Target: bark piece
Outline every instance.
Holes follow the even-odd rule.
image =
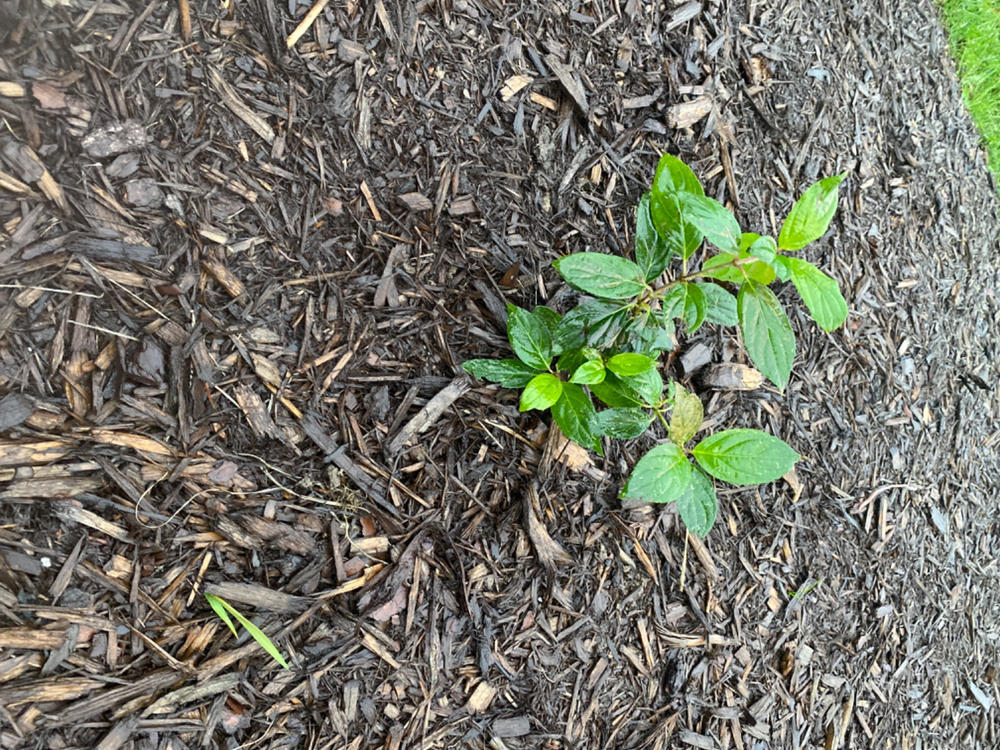
[[[338,57],[343,61],[349,63],[353,63],[356,61],[368,55],[367,51],[362,44],[350,40],[342,39],[338,44],[337,49]]]
[[[537,490],[532,484],[523,497],[523,510],[529,538],[543,566],[554,570],[556,563],[571,563],[574,559],[549,534],[547,530],[538,517],[538,505]]]
[[[690,375],[711,362],[712,353],[712,349],[703,343],[699,342],[691,347],[682,355],[680,359],[685,375]]]
[[[228,601],[251,606],[258,609],[281,613],[305,610],[310,601],[307,597],[296,596],[255,584],[232,582],[224,582],[206,585],[205,591]]]
[[[409,192],[398,196],[400,200],[409,210],[416,211],[425,211],[433,209],[433,203],[425,196],[418,192]]]
[[[274,142],[276,136],[274,131],[264,118],[260,116],[246,105],[230,84],[224,80],[220,72],[213,68],[210,72],[210,80],[222,101],[232,112],[258,135],[270,145]]]
[[[244,414],[250,426],[258,437],[270,437],[279,438],[280,433],[277,426],[269,414],[261,398],[248,385],[242,384],[235,389],[234,397]]]
[[[577,74],[564,64],[554,54],[550,54],[545,57],[545,62],[555,74],[561,84],[582,114],[586,115],[589,110],[585,90]]]
[[[744,391],[755,390],[763,385],[763,375],[755,369],[745,365],[734,363],[720,363],[705,368],[700,374],[698,379],[703,388],[713,388],[721,390],[739,390]]]
[[[451,383],[431,398],[423,408],[411,419],[389,443],[388,449],[389,455],[395,455],[415,436],[425,431],[434,424],[456,399],[468,392],[470,387],[468,378],[464,375],[454,379]]]
[[[141,208],[159,208],[164,202],[164,193],[153,178],[137,178],[126,183],[124,201],[131,206]]]
[[[89,156],[96,158],[104,158],[130,151],[141,150],[148,145],[150,138],[141,122],[134,120],[128,120],[117,122],[113,122],[93,130],[81,139],[81,144]]]
[[[5,430],[23,423],[33,412],[33,402],[27,397],[22,394],[12,393],[0,399],[0,431]]]
[[[676,129],[682,129],[691,127],[708,115],[712,111],[713,101],[710,96],[702,96],[688,102],[684,102],[671,106],[667,112],[667,122],[670,127]]]

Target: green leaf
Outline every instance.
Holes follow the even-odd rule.
[[[650,210],[651,193],[647,192],[641,198],[637,209],[635,235],[635,255],[637,264],[642,270],[646,280],[651,281],[660,276],[666,268],[673,253],[667,243],[656,230],[652,221]]]
[[[573,373],[588,359],[580,348],[576,348],[568,351],[564,351],[557,360],[556,367],[558,371],[564,371],[568,373]]]
[[[746,257],[752,256],[759,259],[768,265],[773,267],[777,254],[777,246],[775,240],[769,236],[759,236],[746,248],[741,248],[741,252],[745,252]]]
[[[671,255],[678,254],[687,260],[700,246],[704,236],[695,225],[683,218],[680,193],[666,194],[657,194],[654,190],[650,202],[650,217],[655,228]]]
[[[685,290],[685,301],[683,315],[686,325],[686,329],[689,334],[694,332],[701,326],[705,319],[707,307],[705,298],[701,289],[697,284],[691,283],[684,283],[683,286]]]
[[[688,484],[683,493],[676,500],[677,508],[685,527],[690,531],[700,537],[704,538],[713,526],[716,518],[718,503],[712,480],[695,466],[691,473]]]
[[[655,173],[651,191],[653,195],[666,195],[681,192],[691,193],[697,195],[704,195],[704,189],[695,174],[682,160],[668,153],[664,153],[659,160]]]
[[[753,257],[760,258],[760,260],[740,266],[740,272],[744,279],[749,279],[767,285],[775,280],[775,271],[773,267],[773,260],[776,254],[776,244],[772,238],[754,233],[744,233],[741,239],[738,257],[741,261]]]
[[[627,306],[620,302],[591,299],[580,303],[563,317],[553,336],[554,347],[563,352],[580,348],[587,344],[592,344],[606,338],[612,338],[618,334],[625,319],[625,312]]]
[[[707,196],[684,193],[681,196],[681,212],[683,219],[693,225],[714,245],[722,251],[733,252],[740,247],[741,231],[738,223],[732,213],[716,200]]]
[[[623,498],[643,500],[647,502],[662,503],[674,501],[682,496],[689,483],[693,467],[679,447],[672,443],[665,443],[655,447],[645,454],[636,464],[621,494]]]
[[[567,256],[555,261],[554,266],[568,284],[574,288],[601,298],[622,299],[636,296],[646,288],[645,277],[641,268],[631,261],[617,256],[592,252],[583,252]]]
[[[660,401],[663,389],[663,380],[657,369],[653,368],[632,376],[621,376],[622,383],[642,400],[642,405],[653,406]]]
[[[525,364],[519,359],[475,359],[464,362],[462,366],[465,371],[479,378],[498,383],[504,387],[513,388],[523,388],[539,371]]]
[[[229,626],[235,635],[236,631],[230,620],[223,612],[228,610],[262,648],[286,670],[290,670],[289,665],[267,635],[233,606],[220,597],[206,593],[205,597],[214,610]]]
[[[593,384],[602,382],[605,378],[606,373],[604,365],[600,360],[590,360],[583,363],[575,369],[570,380],[571,383],[580,384]]]
[[[800,457],[793,449],[777,437],[756,429],[731,429],[711,435],[703,440],[692,450],[692,454],[704,470],[713,476],[734,485],[760,484],[776,480],[788,472]]]
[[[825,234],[837,208],[839,185],[845,179],[847,172],[820,180],[809,187],[793,206],[782,227],[778,239],[778,247],[784,250],[798,250]]]
[[[603,455],[599,437],[592,431],[591,426],[595,413],[592,402],[581,386],[567,383],[563,385],[562,392],[558,400],[552,407],[552,416],[564,435],[578,444],[595,452],[599,455]]]
[[[653,226],[664,242],[669,254],[681,254],[686,260],[700,245],[704,236],[695,225],[684,219],[681,201],[682,194],[690,194],[696,196],[704,196],[704,190],[692,170],[679,159],[669,154],[663,154],[657,167],[650,193],[649,213]]]
[[[644,405],[644,400],[628,385],[620,378],[612,373],[607,373],[604,382],[589,385],[590,391],[602,402],[610,407],[640,407]]]
[[[537,375],[525,386],[520,399],[519,410],[523,412],[534,409],[544,410],[550,407],[560,398],[564,385],[560,379],[551,373],[542,373]]]
[[[642,320],[628,340],[628,347],[636,351],[643,352],[654,357],[663,351],[669,351],[673,349],[675,344],[674,333],[674,325],[672,320],[661,315],[653,314]]]
[[[596,413],[592,425],[592,429],[596,434],[608,436],[615,439],[632,439],[640,436],[647,430],[653,418],[652,414],[641,408],[631,407],[609,408]]]
[[[675,384],[674,391],[674,402],[668,432],[669,439],[676,444],[681,447],[697,433],[701,426],[704,416],[703,405],[699,397],[683,388],[680,384]]]
[[[814,265],[802,259],[784,256],[779,256],[778,262],[787,270],[791,280],[813,318],[824,331],[832,331],[844,323],[848,314],[848,307],[840,291],[837,281],[824,273]]]
[[[741,288],[737,297],[737,311],[745,348],[755,366],[782,391],[787,384],[795,354],[795,339],[787,316],[773,292],[767,287],[748,280]]]
[[[735,266],[731,264],[738,260],[744,260],[750,257],[750,252],[743,250],[738,253],[721,253],[707,259],[702,265],[702,273],[707,277],[736,284],[742,284],[745,280],[749,279],[765,285],[769,284],[775,279],[775,272],[773,268],[761,260]]]
[[[736,308],[736,298],[719,284],[711,283],[697,283],[705,299],[705,320],[719,325],[734,326],[738,324],[738,318]]]
[[[235,626],[230,618],[227,610],[223,605],[223,600],[214,595],[206,593],[204,596],[212,608],[228,627],[234,637],[238,637],[238,633]]]
[[[672,286],[662,300],[662,309],[667,316],[681,318],[685,320],[688,333],[692,333],[700,327],[704,320],[707,309],[705,297],[700,287],[693,283],[686,282]]]
[[[631,376],[641,374],[654,367],[656,363],[655,360],[642,354],[634,353],[622,353],[612,356],[607,363],[607,368],[616,374],[622,376]]]
[[[531,313],[508,302],[507,308],[508,314],[508,337],[512,348],[519,359],[536,370],[548,370],[552,356],[552,346],[551,337],[546,323]]]
[[[764,261],[758,260],[741,267],[746,279],[765,286],[774,281],[776,274],[775,270]]]
[[[745,277],[740,269],[732,265],[737,259],[737,253],[723,252],[706,259],[701,268],[703,275],[722,281],[738,284],[742,283]]]
[[[532,311],[532,315],[536,320],[544,325],[549,332],[550,336],[553,336],[561,320],[562,316],[553,310],[545,306],[536,306]]]

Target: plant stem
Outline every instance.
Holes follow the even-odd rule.
[[[666,419],[661,409],[657,408],[654,408],[654,412],[657,417],[663,425],[669,432],[669,424]]]
[[[648,296],[651,298],[658,297],[673,287],[681,283],[684,283],[692,279],[706,276],[710,273],[722,268],[733,267],[738,268],[760,260],[754,256],[749,256],[745,258],[738,258],[730,262],[713,267],[708,270],[702,270],[688,274],[683,272],[686,269],[682,269],[682,275],[651,291]],[[686,267],[686,260],[683,265]]]

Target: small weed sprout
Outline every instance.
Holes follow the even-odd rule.
[[[214,611],[230,629],[234,636],[239,635],[229,616],[231,614],[267,653],[286,670],[290,670],[290,667],[278,649],[264,632],[229,603],[220,597],[206,592],[204,596]]]

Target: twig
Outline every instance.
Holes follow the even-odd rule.
[[[191,35],[191,18],[189,0],[178,0],[180,28],[182,38],[185,42],[188,41]]]
[[[286,45],[289,49],[293,47],[305,33],[320,14],[326,7],[328,0],[317,0],[290,35],[286,38]]]

